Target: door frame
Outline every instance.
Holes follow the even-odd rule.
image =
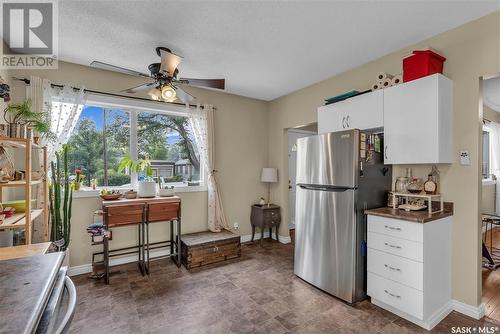
[[[293,186],[290,181],[291,181],[291,171],[296,169],[295,168],[291,169],[290,159],[291,151],[291,134],[302,135],[304,136],[297,137],[297,139],[310,136],[317,135],[317,133],[312,131],[293,128],[286,129],[287,147],[287,174],[288,182],[287,186],[288,188],[287,197],[288,207],[287,224],[288,230],[292,229],[296,226],[293,224],[292,226],[292,219],[294,218],[294,214],[292,215],[295,209],[295,201],[292,206],[292,201],[291,197]]]

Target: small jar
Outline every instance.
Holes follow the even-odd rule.
[[[411,181],[408,185],[407,188],[408,192],[409,192],[413,194],[418,194],[422,192],[424,187],[422,180],[418,178],[414,177],[413,177]]]
[[[409,181],[410,180],[406,177],[398,177],[396,180],[395,185],[395,189],[394,189],[396,193],[405,193],[407,192],[407,188]]]

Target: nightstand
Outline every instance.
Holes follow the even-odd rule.
[[[260,228],[261,232],[261,237],[260,241],[262,245],[262,243],[264,232],[266,228],[269,228],[270,233],[270,237],[272,240],[272,228],[275,227],[276,239],[279,243],[279,238],[278,234],[279,228],[281,222],[281,218],[280,207],[271,203],[269,206],[266,204],[264,205],[254,204],[251,209],[252,241],[253,243],[255,232],[256,227]]]

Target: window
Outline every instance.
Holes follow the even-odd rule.
[[[92,178],[96,180],[99,187],[105,186],[131,188],[136,178],[140,180],[144,178],[143,173],[129,175],[125,172],[117,173],[121,159],[128,154],[133,158],[150,159],[152,166],[155,180],[160,180],[176,186],[191,185],[200,185],[200,158],[189,119],[186,114],[177,112],[168,112],[130,107],[111,107],[107,104],[102,106],[93,103],[84,106],[80,117],[68,141],[70,146],[69,163],[69,169],[71,173],[80,168],[85,176],[84,185],[90,186]]]
[[[483,152],[482,153],[482,178],[487,180],[490,176],[490,133],[487,131],[483,130],[482,135]]]

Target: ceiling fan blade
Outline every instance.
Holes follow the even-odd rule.
[[[204,79],[184,78],[180,78],[178,81],[183,84],[187,84],[192,86],[196,86],[214,88],[224,90],[225,88],[225,79]]]
[[[94,60],[94,61],[91,62],[90,66],[96,68],[112,71],[113,71],[125,74],[143,77],[148,78],[150,78],[150,75],[132,70],[118,66]]]
[[[182,61],[182,57],[179,56],[165,50],[161,49],[160,51],[161,57],[161,66],[160,71],[166,72],[169,77],[174,77],[175,71],[177,67]]]
[[[191,101],[195,99],[195,97],[191,95],[179,87],[173,86],[175,88],[176,92],[176,97],[184,103],[190,103]]]
[[[129,93],[131,94],[146,91],[156,86],[156,82],[151,82],[149,83],[143,84],[135,87],[129,88],[125,90],[120,91],[120,92],[125,93]]]

